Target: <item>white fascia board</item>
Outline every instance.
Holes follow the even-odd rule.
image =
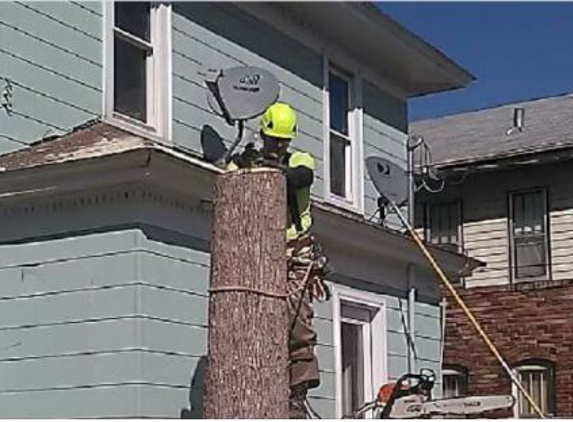
[[[7,172],[0,174],[0,203],[17,201],[27,198],[72,192],[131,183],[153,184],[163,189],[203,200],[212,200],[212,185],[216,175],[224,172],[220,168],[162,146],[136,148],[128,151],[101,157],[90,158],[55,164],[51,164]],[[407,264],[411,263],[425,267],[430,267],[424,256],[412,240],[403,235],[370,225],[358,216],[352,218],[338,213],[314,201],[315,234],[331,240],[341,247],[357,250],[375,257],[388,258]],[[475,266],[478,261],[467,259],[461,255],[430,247],[432,253],[448,274],[456,275],[469,264]]]

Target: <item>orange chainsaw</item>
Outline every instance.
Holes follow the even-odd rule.
[[[371,412],[376,419],[405,419],[456,416],[461,417],[471,415],[478,415],[488,411],[511,408],[515,402],[514,398],[510,395],[474,396],[432,400],[431,394],[435,381],[435,373],[429,369],[422,369],[419,374],[405,374],[394,383],[385,384],[381,387],[375,400],[364,405],[353,414],[351,418],[362,418],[367,412]]]

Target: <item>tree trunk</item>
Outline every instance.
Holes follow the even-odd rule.
[[[210,419],[219,418],[289,418],[288,344],[288,321],[285,297],[287,291],[286,280],[286,192],[284,176],[277,170],[265,169],[245,170],[221,174],[215,184],[210,287],[208,351],[208,362],[205,391],[205,417]]]

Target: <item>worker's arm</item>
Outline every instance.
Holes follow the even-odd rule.
[[[311,186],[314,179],[314,167],[315,165],[314,160],[310,154],[298,152],[293,155],[289,163],[290,167],[272,160],[263,160],[263,165],[281,170],[285,174],[288,188],[299,189]]]
[[[289,163],[289,167],[286,172],[286,176],[289,187],[296,189],[306,188],[312,185],[314,178],[315,161],[311,154],[304,152],[295,152],[290,158]]]
[[[297,167],[292,168],[288,168],[285,173],[288,185],[295,189],[299,189],[311,186],[313,182],[314,176],[313,170],[307,167],[301,165]]]

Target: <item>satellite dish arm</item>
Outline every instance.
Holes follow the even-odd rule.
[[[218,84],[219,77],[214,81],[216,82],[207,81],[206,84],[208,88],[213,95],[216,101],[222,112],[223,116],[225,120],[229,125],[233,125],[234,121],[231,118],[230,114],[224,103],[221,96]]]
[[[225,154],[221,161],[225,165],[228,163],[234,151],[242,139],[244,131],[244,121],[240,119],[237,123],[238,127],[238,131],[237,136],[232,144]]]

